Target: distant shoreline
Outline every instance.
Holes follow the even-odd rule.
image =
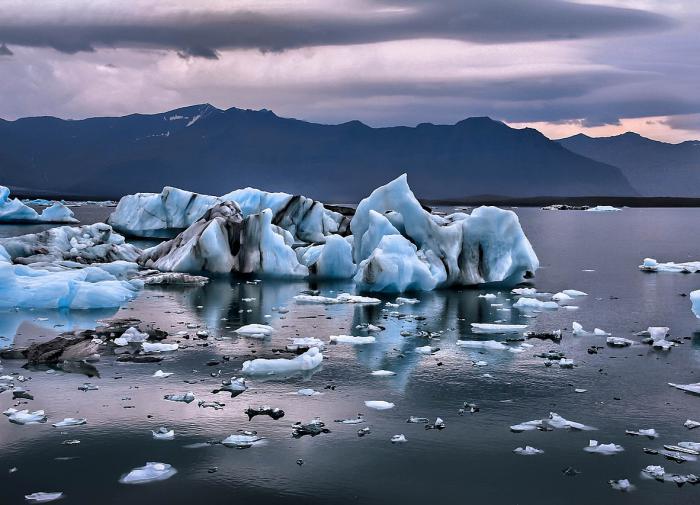
[[[635,207],[656,207],[663,208],[686,207],[700,207],[700,198],[678,197],[632,197],[610,196],[551,196],[517,197],[490,195],[478,195],[456,199],[418,199],[424,204],[430,206],[460,206],[471,207],[483,205],[506,206],[540,207],[555,204],[563,204],[575,206],[587,205],[591,206],[604,205]],[[111,200],[118,201],[121,196],[54,194],[49,191],[43,192],[25,192],[21,188],[11,189],[13,197],[24,199],[44,199],[74,201],[82,201],[91,200],[98,201]],[[337,204],[355,206],[358,202]]]

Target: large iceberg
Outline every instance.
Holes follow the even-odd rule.
[[[470,214],[457,213],[443,217],[431,214],[422,207],[410,189],[405,174],[377,189],[367,198],[361,201],[351,222],[351,229],[356,246],[353,251],[355,262],[360,264],[356,278],[368,290],[391,290],[397,286],[406,285],[419,289],[498,282],[515,283],[532,276],[539,265],[538,259],[521,228],[516,213],[493,207],[479,207]],[[414,265],[413,255],[430,271],[434,282],[418,287],[418,281],[408,282],[404,278],[388,282],[388,274],[378,275],[363,270],[375,268],[376,262],[360,263],[374,255],[362,243],[371,242],[368,237],[377,236],[375,228],[379,226],[386,230],[386,223],[379,221],[371,211],[385,215],[392,225],[389,234],[395,235],[394,230],[399,232],[416,247],[416,252],[396,244],[400,242],[393,238],[392,248],[401,247]],[[407,270],[395,269],[392,275],[403,275]],[[376,277],[380,282],[372,282]],[[408,271],[415,272],[415,267]]]
[[[39,266],[62,261],[67,261],[83,264],[123,261],[134,262],[142,251],[135,246],[126,243],[124,237],[114,232],[110,226],[103,223],[94,224],[77,227],[64,226],[53,228],[42,232],[0,239],[0,245],[6,250],[12,262],[20,264],[35,264]]]
[[[487,283],[515,283],[532,276],[540,264],[514,213],[493,207],[479,207],[470,214],[458,213],[443,217],[434,215],[424,209],[412,193],[404,175],[376,190],[359,204],[350,224],[352,235],[346,237],[347,217],[328,210],[313,200],[279,193],[268,193],[248,188],[224,195],[173,239],[145,251],[138,261],[142,266],[170,272],[256,273],[285,277],[305,277],[311,275],[321,277],[354,279],[359,288],[370,291],[398,292]],[[135,215],[140,205],[151,204],[157,195],[141,196],[140,204],[135,195],[123,200],[110,221],[116,226],[128,209]],[[144,229],[148,226],[135,224],[129,230]],[[179,217],[178,224],[184,224],[190,217]],[[188,193],[195,203],[198,196]],[[158,201],[169,200],[161,194]],[[174,190],[166,188],[171,196]]]
[[[272,215],[271,223],[290,232],[294,239],[306,242],[324,242],[326,234],[347,234],[349,218],[337,212],[328,210],[320,203],[304,196],[281,193],[271,193],[251,188],[239,189],[220,197],[199,194],[166,186],[161,193],[139,193],[123,197],[110,217],[108,221],[115,229],[128,235],[159,238],[172,238],[202,218],[209,209],[222,202],[235,202],[245,218],[269,208]]]
[[[0,186],[0,222],[33,222],[56,223],[78,223],[72,211],[60,202],[55,202],[40,214],[32,208],[26,205],[18,199],[10,199],[10,189],[4,186]]]

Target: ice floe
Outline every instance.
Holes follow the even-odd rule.
[[[606,338],[606,343],[613,347],[627,347],[636,343],[632,340],[620,337],[615,337],[611,336]]]
[[[229,436],[221,441],[222,445],[227,447],[231,447],[240,449],[249,448],[257,443],[262,441],[263,439],[257,436],[253,431],[249,433],[245,433],[235,434]]]
[[[114,344],[118,346],[125,346],[131,343],[141,343],[148,339],[150,335],[140,332],[136,327],[130,327],[119,337],[113,340]]]
[[[700,395],[700,382],[691,384],[678,384],[669,382],[668,385],[683,391],[691,393]]]
[[[406,443],[407,439],[404,434],[396,434],[398,435],[394,435],[390,438],[391,443]]]
[[[526,456],[543,454],[545,452],[542,450],[538,449],[531,446],[527,446],[523,447],[518,447],[512,451],[517,454]]]
[[[551,412],[548,418],[529,421],[510,426],[511,431],[518,433],[526,431],[541,430],[546,431],[551,428],[560,429],[568,429],[576,431],[588,431],[597,429],[578,422],[568,420],[556,413]]]
[[[381,300],[376,298],[356,295],[352,295],[347,293],[340,293],[334,298],[323,296],[302,294],[294,296],[294,300],[298,303],[317,304],[331,305],[336,304],[380,304]]]
[[[373,376],[382,377],[386,377],[395,376],[396,372],[391,371],[387,370],[376,370],[371,372],[372,377]]]
[[[624,492],[628,492],[633,490],[636,488],[629,481],[628,479],[621,479],[617,480],[610,480],[608,481],[612,489]]]
[[[671,262],[659,263],[656,259],[650,258],[645,258],[639,268],[640,270],[648,272],[661,272],[684,273],[695,273],[700,272],[700,261],[681,262],[679,263]]]
[[[2,413],[8,417],[9,422],[20,425],[44,424],[47,420],[44,410],[39,410],[31,412],[27,409],[21,410],[10,408]]]
[[[262,338],[270,336],[275,330],[271,326],[262,324],[248,324],[237,329],[233,331],[240,335],[248,337],[258,338]]]
[[[395,404],[390,402],[379,400],[372,400],[366,401],[364,403],[366,407],[376,410],[386,410],[394,408]]]
[[[242,368],[242,373],[249,375],[266,375],[291,373],[311,370],[319,366],[323,360],[323,355],[317,347],[312,347],[303,354],[291,359],[286,359],[282,358],[276,359],[267,359],[259,358],[254,360],[244,361]]]
[[[155,343],[149,342],[142,342],[142,350],[147,353],[151,353],[168,352],[176,351],[179,347],[179,343],[165,343],[159,342]]]
[[[611,334],[599,328],[594,328],[594,332],[589,332],[583,329],[582,325],[577,322],[572,322],[572,332],[574,336],[608,336]]]
[[[590,440],[588,446],[584,448],[584,451],[592,453],[600,454],[605,455],[612,455],[624,451],[623,447],[614,443],[602,444],[595,440]]]
[[[513,307],[522,310],[555,310],[559,308],[559,305],[554,301],[542,301],[534,298],[524,297],[520,297],[513,305]]]
[[[472,333],[497,334],[518,333],[526,329],[528,325],[516,324],[507,324],[485,323],[471,323]]]
[[[332,335],[328,338],[330,343],[346,343],[356,345],[367,344],[371,344],[376,342],[376,338],[373,336],[361,336],[339,335]]]
[[[161,370],[157,370],[152,376],[152,377],[157,378],[166,378],[174,374],[174,372],[165,372]]]
[[[175,436],[174,430],[169,430],[165,427],[160,427],[156,430],[151,431],[153,439],[160,440],[173,440]]]
[[[165,480],[171,477],[177,473],[177,470],[170,465],[165,463],[153,462],[147,462],[145,466],[136,468],[132,470],[128,473],[122,476],[119,482],[123,484],[141,484],[158,481]]]
[[[195,400],[195,396],[193,392],[189,392],[182,394],[168,394],[164,396],[164,399],[169,401],[178,402],[190,403]]]
[[[66,418],[59,422],[52,424],[53,427],[61,428],[64,427],[70,427],[84,425],[88,422],[85,418]]]
[[[587,209],[584,210],[587,212],[614,212],[621,211],[621,209],[608,205],[599,205],[597,206],[591,207]]]
[[[457,340],[456,345],[467,348],[483,349],[494,350],[506,350],[510,348],[508,346],[500,342],[493,340],[484,341],[476,340]]]
[[[689,296],[691,301],[691,309],[694,315],[698,318],[700,318],[700,290],[696,290],[691,292]]]
[[[65,496],[64,492],[36,492],[26,495],[25,496],[25,500],[30,503],[46,503],[58,500],[64,498]]]

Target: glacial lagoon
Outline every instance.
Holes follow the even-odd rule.
[[[421,503],[454,500],[494,503],[583,504],[615,502],[641,504],[691,503],[700,500],[700,486],[643,478],[639,472],[649,465],[662,465],[668,473],[700,475],[700,461],[677,462],[645,452],[683,441],[700,442],[700,429],[685,428],[686,419],[700,421],[700,397],[668,387],[668,382],[684,384],[700,382],[700,321],[691,313],[688,292],[700,288],[700,274],[644,273],[637,268],[645,257],[677,262],[700,259],[700,239],[693,231],[700,209],[626,209],[611,214],[519,208],[514,209],[542,264],[530,286],[549,294],[572,288],[589,294],[567,303],[579,308],[526,312],[511,307],[518,297],[503,287],[439,290],[405,295],[420,302],[395,306],[396,295],[371,294],[383,303],[322,305],[297,303],[293,297],[309,289],[331,297],[355,289],[351,283],[216,277],[202,287],[147,288],[118,311],[84,312],[24,311],[0,314],[1,347],[47,340],[62,332],[117,318],[135,318],[171,334],[165,341],[181,345],[158,363],[127,363],[107,354],[91,367],[73,372],[21,368],[25,360],[2,359],[2,374],[26,377],[15,384],[30,392],[34,400],[13,400],[10,390],[0,394],[0,408],[44,409],[49,420],[43,424],[17,426],[0,417],[1,503],[24,503],[24,496],[36,492],[63,492],[62,503],[220,503]],[[225,380],[239,376],[244,360],[292,356],[284,349],[296,337],[313,337],[326,341],[322,366],[291,377],[248,377],[248,389],[234,398],[227,392],[212,393]],[[563,330],[561,343],[530,338],[521,352],[459,347],[457,340],[505,340],[504,335],[473,334],[471,323],[524,324],[529,331]],[[550,412],[597,429],[590,431],[560,429],[514,433],[509,426],[549,416]],[[163,481],[137,485],[119,483],[126,473],[149,462],[169,463],[177,472]],[[652,350],[637,333],[651,326],[667,326],[680,344],[667,351]],[[606,346],[606,336],[572,336],[573,321],[638,342],[624,349]],[[240,430],[255,431],[262,440],[243,450],[218,443]],[[250,323],[270,324],[276,331],[267,339],[237,336],[235,329]],[[329,432],[293,438],[292,425],[319,417]],[[111,209],[87,206],[73,209],[83,225],[103,220]],[[330,335],[375,335],[374,344],[328,344]],[[585,452],[590,440],[621,445],[624,451],[608,456]],[[0,237],[35,232],[51,225],[0,225]],[[244,410],[267,405],[284,410],[284,417],[246,416]],[[575,364],[566,369],[536,355],[558,350]],[[424,423],[406,423],[411,416],[444,420],[444,429],[426,429]],[[191,392],[197,399],[190,403],[166,401],[164,395]],[[609,480],[628,479],[635,489],[625,493],[612,489]],[[155,440],[151,432],[162,426],[175,431],[173,440]],[[66,418],[86,418],[85,425],[55,428],[51,425]],[[659,438],[626,435],[626,430],[655,428]],[[366,407],[365,401],[389,401],[395,407],[381,411]],[[526,457],[512,452],[528,445],[543,451]],[[223,408],[198,407],[198,400],[223,403]],[[362,413],[362,424],[336,423]],[[431,354],[417,353],[416,347],[440,348]],[[463,411],[465,402],[478,405],[478,412]],[[406,443],[391,443],[391,437],[404,434]],[[78,390],[85,382],[100,387],[96,390]],[[173,373],[167,378],[152,377],[157,370]],[[296,393],[304,388],[320,393],[308,396]],[[378,370],[394,371],[395,375],[371,375]],[[381,328],[367,332],[367,323]]]

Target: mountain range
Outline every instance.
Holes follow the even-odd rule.
[[[472,117],[451,125],[421,124],[415,127],[370,127],[358,121],[329,125],[279,117],[269,110],[219,109],[205,103],[157,114],[66,120],[50,117],[34,117],[0,122],[0,183],[26,195],[114,198],[137,191],[157,191],[168,185],[216,195],[247,186],[273,191],[299,193],[326,201],[356,202],[376,187],[405,172],[418,197],[435,200],[464,200],[477,195],[512,197],[563,196],[630,196],[663,194],[700,196],[700,185],[688,186],[691,177],[700,177],[700,166],[697,162],[698,143],[665,144],[638,137],[652,144],[644,152],[615,146],[627,143],[628,136],[612,137],[597,147],[599,139],[577,136],[554,142],[532,128],[516,129],[486,117]],[[677,169],[690,179],[677,185],[672,171]]]

